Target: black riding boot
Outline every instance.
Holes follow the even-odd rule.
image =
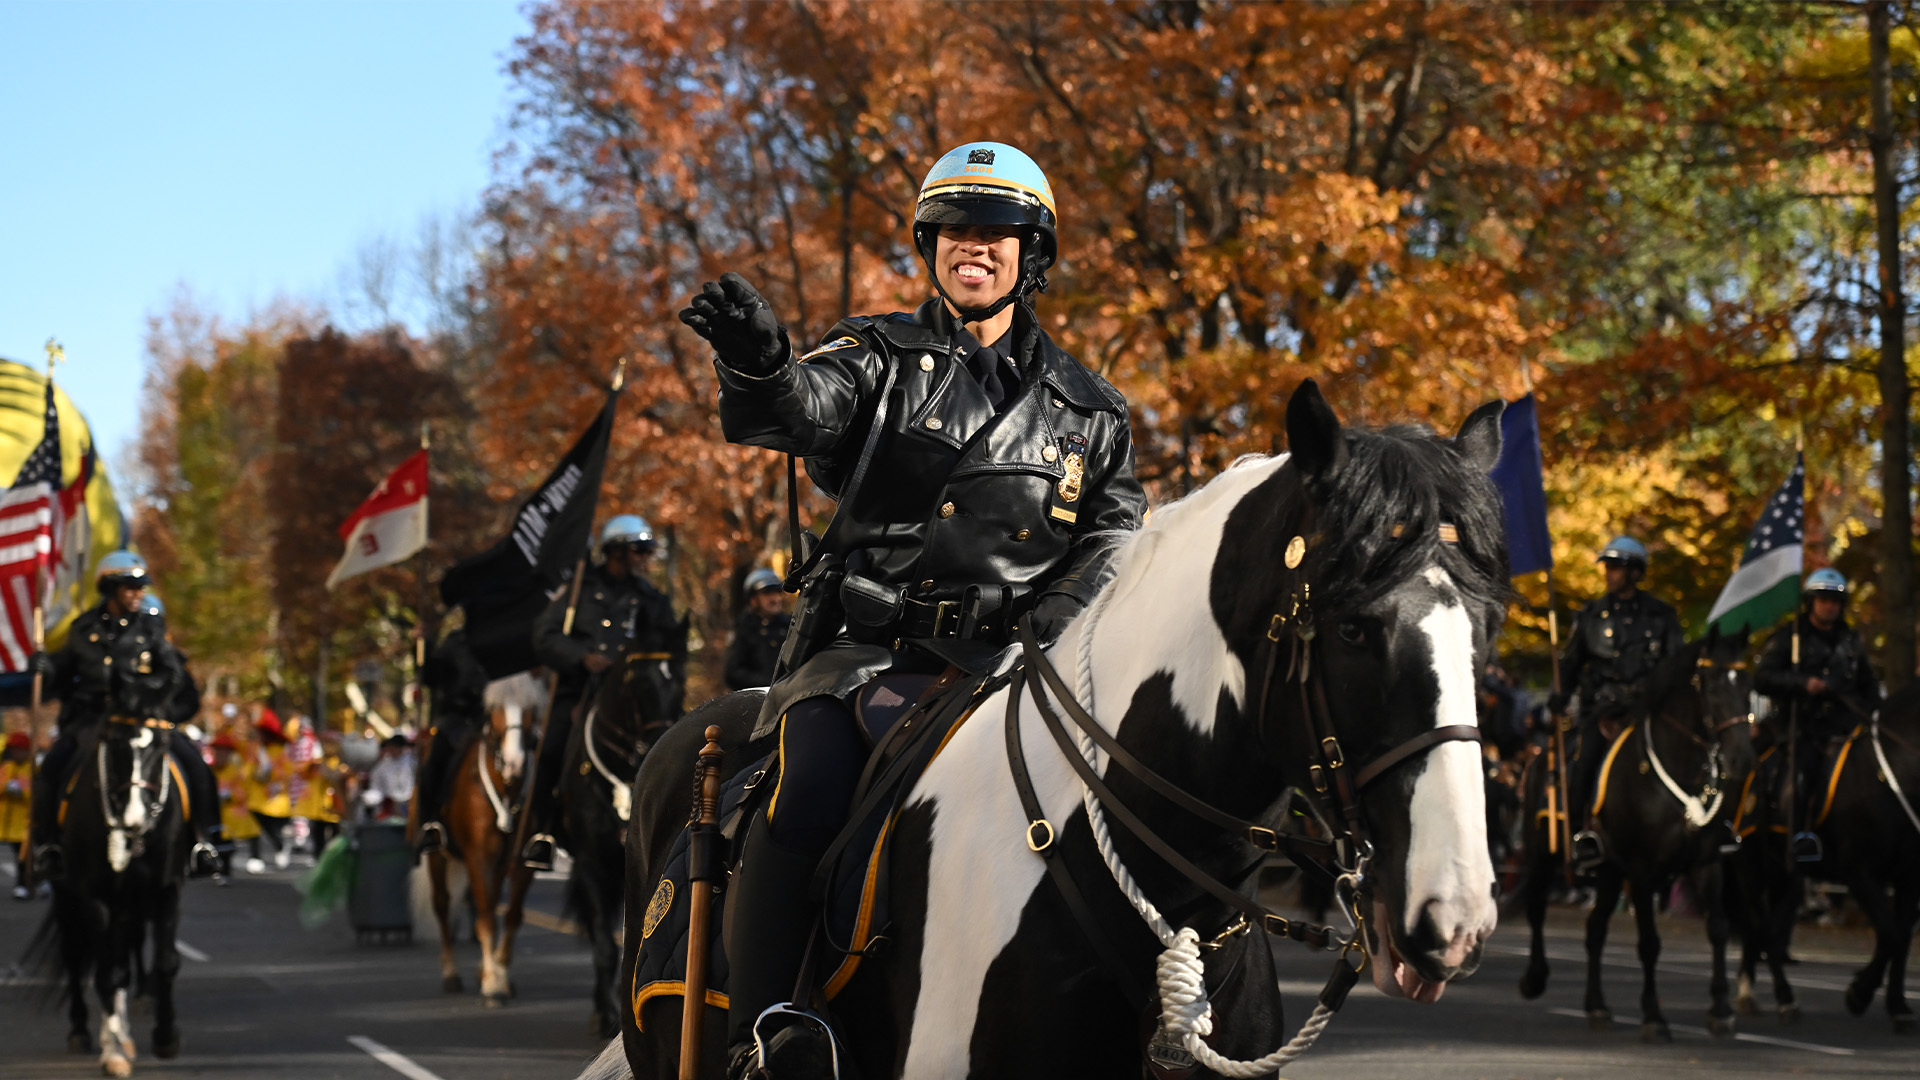
[[[753,819],[728,901],[729,1019],[730,1077],[779,1077],[778,1067],[787,1056],[785,1045],[769,1052],[771,1060],[762,1064],[743,1053],[753,1043],[755,1021],[767,1007],[791,1001],[816,916],[808,895],[819,853],[789,851],[774,842],[764,813]],[[815,1060],[814,1046],[803,1051],[809,1064]]]
[[[562,720],[557,711],[542,738],[528,799],[526,832],[529,838],[521,856],[525,865],[536,870],[552,870],[556,843],[553,833],[557,816],[558,788],[565,761],[566,748],[570,733],[570,719]]]
[[[1589,732],[1582,730],[1576,738],[1580,757],[1570,764],[1568,791],[1568,820],[1574,830],[1568,855],[1571,866],[1580,873],[1588,873],[1598,868],[1605,859],[1604,848],[1592,817],[1599,766],[1598,759],[1604,748],[1597,731]]]
[[[69,732],[63,732],[43,759],[31,791],[29,806],[29,855],[32,876],[36,882],[57,882],[63,880],[66,869],[58,822],[59,808],[70,760],[76,751],[76,738]]]
[[[447,777],[460,755],[461,748],[445,729],[436,727],[431,736],[418,772],[414,799],[417,812],[418,828],[415,849],[417,855],[443,851],[446,847],[446,838],[442,815]]]

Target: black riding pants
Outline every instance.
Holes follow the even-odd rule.
[[[1611,742],[1600,731],[1601,719],[1608,719],[1625,727],[1625,719],[1622,715],[1580,720],[1566,736],[1568,763],[1568,813],[1573,831],[1577,832],[1588,827],[1593,807],[1598,797],[1599,772]]]
[[[421,821],[440,821],[450,780],[475,730],[475,720],[449,717],[435,727],[419,770],[415,795]]]
[[[778,782],[766,812],[771,838],[788,851],[822,855],[845,823],[868,749],[852,710],[838,698],[816,697],[794,704],[785,715],[780,729]]]

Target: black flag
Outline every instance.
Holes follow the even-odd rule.
[[[601,412],[533,494],[519,507],[507,536],[487,550],[454,564],[439,583],[443,602],[465,608],[468,643],[491,678],[501,678],[538,665],[531,641],[533,623],[560,588],[569,582],[578,559],[589,550],[591,530],[607,455],[618,391],[610,391]]]

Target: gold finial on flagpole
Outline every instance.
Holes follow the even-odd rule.
[[[47,370],[50,378],[55,365],[66,361],[66,356],[63,346],[53,337],[49,337],[46,342],[45,349],[47,356]]]
[[[628,360],[623,356],[617,360],[616,368],[611,381],[610,388],[613,392],[618,393],[623,389],[625,380],[625,372]]]
[[[420,446],[422,450],[429,450],[431,445],[430,436],[430,422],[422,420],[420,427]]]

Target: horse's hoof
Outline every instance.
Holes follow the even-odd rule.
[[[503,1008],[507,1003],[507,996],[503,993],[486,993],[482,995],[482,1003],[486,1008],[493,1009]]]
[[[1548,979],[1548,971],[1529,968],[1522,976],[1519,982],[1519,991],[1524,1000],[1534,1000],[1544,993]]]
[[[1845,1005],[1849,1013],[1854,1016],[1863,1016],[1872,1002],[1874,994],[1873,990],[1863,990],[1858,983],[1850,983],[1845,994]]]
[[[1910,1013],[1894,1014],[1891,1018],[1894,1033],[1903,1035],[1912,1034],[1916,1031],[1916,1023],[1914,1014]]]
[[[1666,1044],[1672,1042],[1672,1036],[1668,1024],[1662,1020],[1648,1020],[1641,1024],[1640,1035],[1642,1043],[1655,1044]]]
[[[181,1044],[178,1032],[164,1033],[156,1029],[152,1041],[153,1051],[156,1057],[163,1060],[172,1059],[179,1055],[181,1048]]]
[[[443,976],[442,985],[443,992],[450,993],[462,993],[464,989],[464,984],[461,976],[457,974]]]
[[[112,1058],[102,1061],[101,1066],[103,1075],[115,1078],[126,1078],[132,1075],[133,1068],[131,1062],[123,1058]]]
[[[95,1051],[90,1036],[80,1032],[69,1033],[67,1044],[69,1053],[84,1054]]]
[[[1710,1014],[1707,1025],[1709,1032],[1712,1036],[1721,1038],[1730,1037],[1735,1034],[1736,1022],[1732,1015],[1718,1016]]]
[[[1589,1008],[1586,1013],[1589,1029],[1598,1032],[1610,1031],[1613,1023],[1613,1017],[1611,1011],[1605,1008]]]
[[[1734,1002],[1734,1007],[1737,1014],[1743,1016],[1757,1016],[1759,1012],[1757,1001],[1750,993],[1736,998]]]
[[[1777,1019],[1784,1024],[1797,1024],[1801,1017],[1800,1008],[1796,1002],[1789,1002],[1777,1006]]]

